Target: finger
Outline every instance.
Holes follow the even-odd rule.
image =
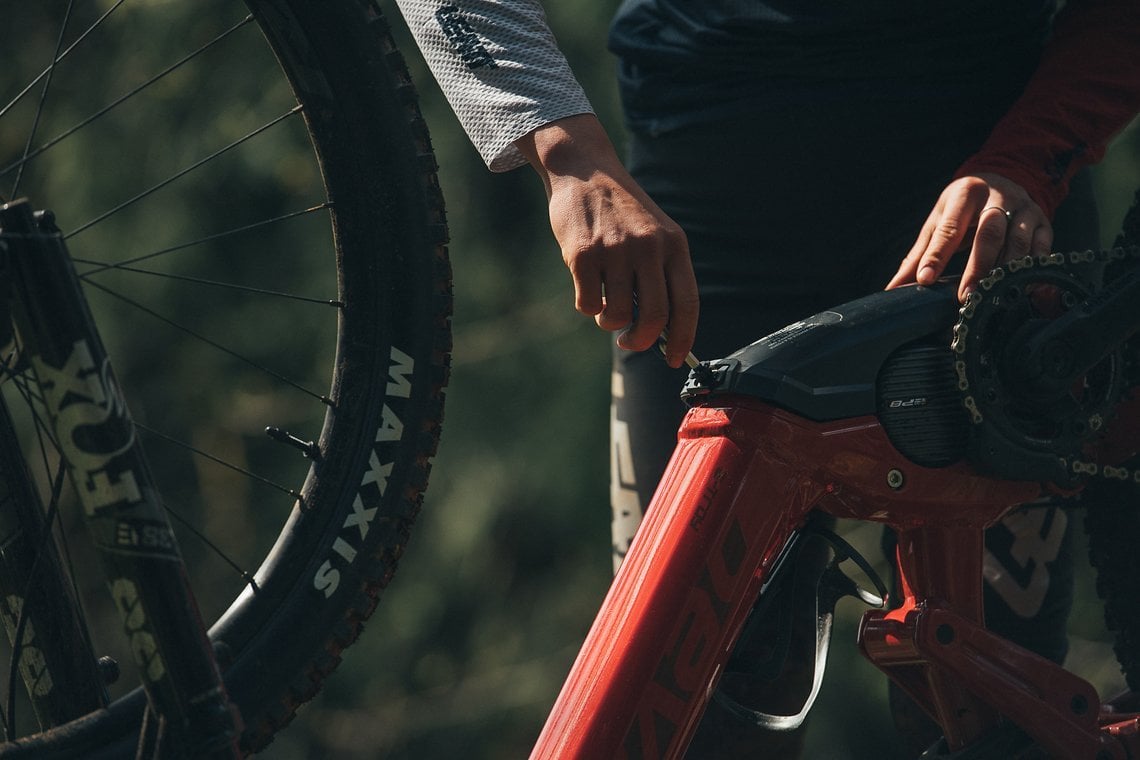
[[[924,223],[916,240],[901,262],[898,269],[886,287],[889,289],[914,282],[921,256],[928,246],[934,228],[936,224],[936,215],[938,211],[937,206]]]
[[[1016,258],[1020,258],[1029,254],[1033,240],[1035,230],[1037,226],[1036,221],[1031,214],[1013,212],[1011,216],[1007,217],[1007,228],[1004,247],[1005,255],[998,263]]]
[[[942,210],[932,230],[929,242],[921,255],[914,278],[916,282],[925,285],[932,285],[942,273],[955,253],[959,250],[969,231],[971,222],[975,216],[975,209],[980,205],[977,193],[966,193],[948,197]]]
[[[629,327],[634,320],[634,285],[633,280],[630,276],[623,274],[612,275],[607,273],[604,277],[603,291],[604,290],[603,306],[600,312],[595,316],[595,320],[600,328],[612,332]]]
[[[601,273],[597,266],[588,263],[588,257],[584,255],[570,256],[564,254],[564,258],[571,273],[575,291],[575,307],[578,312],[588,316],[598,315],[603,310],[603,290]]]
[[[690,259],[687,254],[672,264],[666,273],[670,302],[669,306],[670,310],[665,358],[668,366],[679,367],[684,362],[691,351],[695,340],[699,314],[699,298],[697,286]]]
[[[636,290],[636,308],[632,324],[617,337],[617,345],[625,350],[642,351],[653,346],[668,324],[669,312],[669,302],[666,288],[662,275],[655,278],[638,279]]]
[[[887,284],[885,289],[891,289],[906,284],[914,282],[915,275],[917,271],[920,254],[908,254],[902,261],[898,269]]]
[[[1053,231],[1051,226],[1046,224],[1037,227],[1033,232],[1030,250],[1031,255],[1038,256],[1045,256],[1052,252],[1053,238]]]
[[[1010,217],[1008,212],[997,206],[991,206],[982,210],[967,264],[964,270],[958,293],[960,300],[964,300],[967,295],[977,287],[978,282],[997,264],[1005,243],[1007,233],[1010,226]]]

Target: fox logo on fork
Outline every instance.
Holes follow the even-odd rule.
[[[62,367],[52,367],[37,355],[33,361],[51,415],[62,453],[71,471],[86,513],[91,517],[102,509],[116,504],[141,502],[142,496],[133,471],[129,469],[118,471],[113,467],[114,459],[131,448],[135,441],[135,432],[119,387],[107,361],[97,367],[90,347],[85,340],[77,340]]]

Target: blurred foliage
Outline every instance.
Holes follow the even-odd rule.
[[[363,758],[508,760],[526,757],[610,581],[608,474],[609,337],[573,311],[571,284],[549,230],[541,184],[528,169],[492,176],[471,148],[403,29],[393,3],[385,2],[420,90],[436,149],[450,220],[455,286],[455,353],[442,443],[423,513],[398,574],[362,636],[322,693],[264,753],[269,758]],[[177,87],[155,91],[164,107],[121,116],[74,142],[51,172],[25,180],[28,191],[54,198],[64,187],[80,194],[71,227],[124,192],[185,164],[196,145],[221,145],[250,129],[246,111],[289,100],[250,43],[219,50],[224,64],[184,73]],[[123,376],[141,378],[128,390],[140,419],[241,463],[296,464],[260,434],[266,419],[314,437],[320,417],[298,393],[266,387],[262,374],[147,325],[111,300],[94,306],[122,338],[107,340]],[[117,259],[240,226],[262,213],[246,201],[257,188],[268,215],[298,210],[316,201],[306,193],[315,172],[295,122],[267,134],[270,149],[240,157],[192,189],[164,191],[148,201],[147,222],[134,218],[77,236],[72,253],[124,249]],[[170,282],[138,288],[154,309],[177,312],[306,386],[322,383],[319,367],[327,366],[330,325],[304,310],[256,317],[252,297]],[[841,604],[829,673],[810,731],[808,756],[815,758],[890,758],[893,744],[882,679],[855,653],[854,634],[860,608]],[[239,235],[194,256],[149,262],[167,272],[208,278],[221,269],[243,281],[319,295],[329,293],[326,233],[304,216],[255,243]],[[103,79],[118,88],[134,82],[175,38],[210,37],[198,27],[213,17],[241,19],[231,0],[189,3],[152,0],[126,7],[163,12],[157,16],[131,11],[126,19],[155,45],[91,49],[52,118],[65,125]],[[168,498],[232,544],[259,543],[261,526],[279,519],[291,501],[218,467],[183,461],[164,474]],[[563,0],[546,4],[553,29],[616,143],[623,142],[611,57],[604,53],[605,29],[618,0]],[[1121,136],[1097,174],[1108,241],[1140,179],[1140,129]],[[1107,649],[1087,571],[1078,598],[1075,656],[1084,673],[1104,665]],[[55,44],[39,15],[56,1],[19,4],[25,18],[9,27],[44,36],[43,47]],[[225,598],[235,581],[226,567],[209,567],[200,582],[204,598]],[[871,526],[843,525],[847,537],[869,557],[877,557],[878,530]],[[0,48],[0,65],[34,77],[33,62]],[[280,251],[299,247],[314,254],[281,264]],[[189,538],[183,547],[197,562],[211,554]],[[0,130],[0,156],[22,149]],[[141,126],[144,139],[121,130],[124,122]],[[224,502],[226,509],[206,511],[198,500]],[[238,318],[220,327],[213,322],[223,311]],[[12,177],[0,174],[0,194],[7,195]],[[126,162],[124,152],[138,148],[143,156]],[[185,122],[205,109],[212,118]],[[89,14],[111,5],[90,3]],[[220,611],[207,602],[207,618]]]

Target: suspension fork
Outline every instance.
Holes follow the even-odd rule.
[[[12,649],[12,662],[4,680],[8,703],[3,722],[7,740],[16,739],[14,677],[18,674],[23,680],[35,718],[41,729],[58,726],[105,706],[109,701],[106,685],[117,677],[117,665],[109,658],[98,660],[82,621],[82,614],[51,534],[54,519],[45,510],[27,467],[8,406],[0,398],[0,615]],[[0,373],[20,393],[29,393],[15,374],[20,370],[10,311],[11,283],[7,252],[10,240],[0,222],[0,333]],[[58,504],[55,486],[60,483],[58,476],[53,484],[51,510]]]
[[[105,684],[116,672],[108,659],[105,673],[92,648],[78,605],[51,536],[51,525],[23,460],[7,405],[0,403],[0,612],[13,652],[13,663],[25,685],[35,715],[41,730],[60,725],[105,706],[109,702]],[[17,738],[11,701],[5,722],[9,740]],[[11,688],[4,687],[10,701],[15,698]]]
[[[20,345],[30,362],[56,440],[81,503],[91,535],[102,562],[152,710],[160,717],[163,758],[180,751],[193,758],[239,758],[240,717],[229,701],[189,584],[187,573],[131,419],[62,238],[48,214],[33,215],[26,200],[0,205],[0,216],[13,282],[13,320]]]

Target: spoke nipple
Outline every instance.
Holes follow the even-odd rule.
[[[301,451],[304,456],[310,459],[318,459],[320,454],[319,448],[315,442],[311,441],[305,441],[295,436],[288,432],[272,426],[270,426],[265,429],[266,434],[274,440],[291,446]]]
[[[117,661],[113,658],[109,656],[103,656],[98,659],[97,664],[98,669],[105,685],[112,685],[117,682],[120,676],[120,667]]]

